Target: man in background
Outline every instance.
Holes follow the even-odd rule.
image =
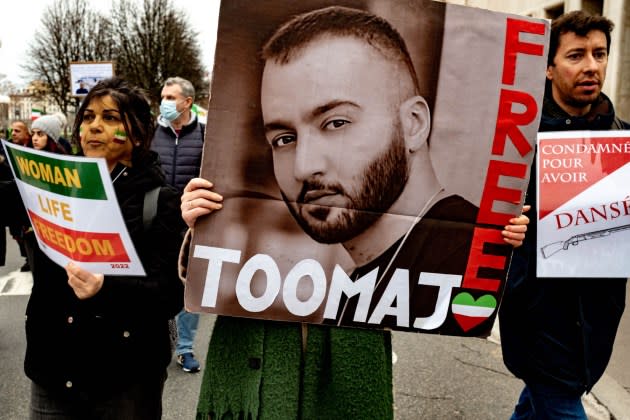
[[[509,370],[526,383],[511,419],[587,419],[581,400],[583,394],[590,391],[603,374],[611,356],[616,333],[625,305],[626,279],[614,278],[536,278],[536,218],[534,217],[523,246],[514,252],[500,314],[501,339],[504,361]],[[591,16],[581,10],[562,15],[552,22],[550,44],[546,75],[547,79],[540,131],[607,130],[626,129],[630,127],[616,116],[612,102],[601,90],[605,79],[613,25],[611,21],[601,16]],[[535,165],[532,170],[526,201],[532,205],[532,214],[537,215]]]
[[[191,111],[195,95],[195,91],[191,82],[180,77],[171,77],[166,80],[161,93],[160,115],[158,119],[158,124],[151,147],[159,154],[161,165],[168,183],[182,192],[189,180],[199,175],[205,131],[205,125],[199,122],[196,115]],[[184,372],[199,372],[200,364],[194,357],[193,346],[199,320],[199,314],[186,312],[185,308],[176,316],[178,335],[178,339],[175,350],[178,364]]]
[[[0,207],[0,266],[4,266],[6,261],[6,227],[10,216],[7,212],[9,212],[8,207],[5,205]],[[4,152],[4,148],[0,145],[0,183],[8,182],[12,180],[13,176],[8,162]]]
[[[27,147],[31,140],[31,135],[27,123],[21,120],[16,120],[11,125],[11,141],[16,144]],[[11,235],[16,241],[19,247],[20,255],[26,259],[20,270],[22,272],[26,272],[30,271],[30,266],[27,257],[27,255],[23,237],[24,234],[22,226],[9,225],[9,230]]]
[[[31,138],[28,126],[24,121],[18,120],[11,123],[11,139],[13,143],[24,146],[27,146]]]

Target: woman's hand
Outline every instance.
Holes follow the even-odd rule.
[[[221,202],[224,197],[210,190],[214,186],[211,182],[202,178],[194,178],[185,186],[183,194],[181,198],[181,210],[183,219],[189,228],[193,228],[198,217],[209,214],[214,211],[222,208]]]
[[[90,298],[97,294],[102,287],[104,280],[104,274],[95,274],[83,269],[73,262],[69,262],[65,267],[68,277],[68,283],[72,288],[76,296],[81,300]]]
[[[530,220],[526,215],[522,214],[520,216],[510,219],[510,225],[505,226],[505,230],[502,231],[503,238],[505,242],[511,245],[515,248],[520,247],[523,243],[527,229],[527,225]],[[523,208],[523,214],[530,210],[531,206],[526,204]]]

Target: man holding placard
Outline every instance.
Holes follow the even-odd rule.
[[[525,386],[512,419],[544,418],[549,419],[587,419],[581,401],[582,394],[589,391],[603,374],[610,358],[616,333],[625,303],[626,278],[540,278],[536,276],[536,227],[532,226],[523,246],[514,252],[500,314],[502,347],[505,364],[515,375],[524,380]],[[611,130],[626,129],[630,127],[616,116],[611,100],[601,92],[606,73],[610,43],[611,21],[601,16],[591,16],[579,10],[561,16],[552,22],[550,45],[546,74],[547,82],[540,131]],[[536,185],[537,177],[534,169],[531,175],[526,202],[532,205],[534,213],[538,209]]]

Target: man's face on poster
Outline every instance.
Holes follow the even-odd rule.
[[[408,175],[408,167],[405,143],[400,126],[399,111],[401,88],[399,67],[389,61],[375,49],[359,39],[324,37],[310,43],[286,64],[268,61],[264,71],[261,90],[261,101],[266,137],[272,148],[275,175],[284,199],[293,215],[304,231],[319,242],[328,243],[346,242],[367,229],[395,202],[403,189]]]

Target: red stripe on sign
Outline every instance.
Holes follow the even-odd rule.
[[[468,332],[471,329],[477,326],[488,319],[488,317],[474,317],[461,315],[457,314],[453,314],[456,320],[464,332]]]
[[[571,139],[546,139],[540,141],[538,156],[539,162],[539,192],[540,198],[538,203],[541,220],[550,214],[563,207],[566,203],[596,184],[609,175],[626,165],[629,157],[626,151],[625,143],[629,141],[627,137],[609,137],[587,138],[578,137]]]
[[[126,252],[119,234],[115,233],[101,233],[77,231],[65,228],[50,222],[38,216],[29,210],[30,216],[33,223],[33,227],[37,233],[40,240],[44,242],[49,247],[59,252],[74,261],[85,262],[129,262],[130,259]]]

